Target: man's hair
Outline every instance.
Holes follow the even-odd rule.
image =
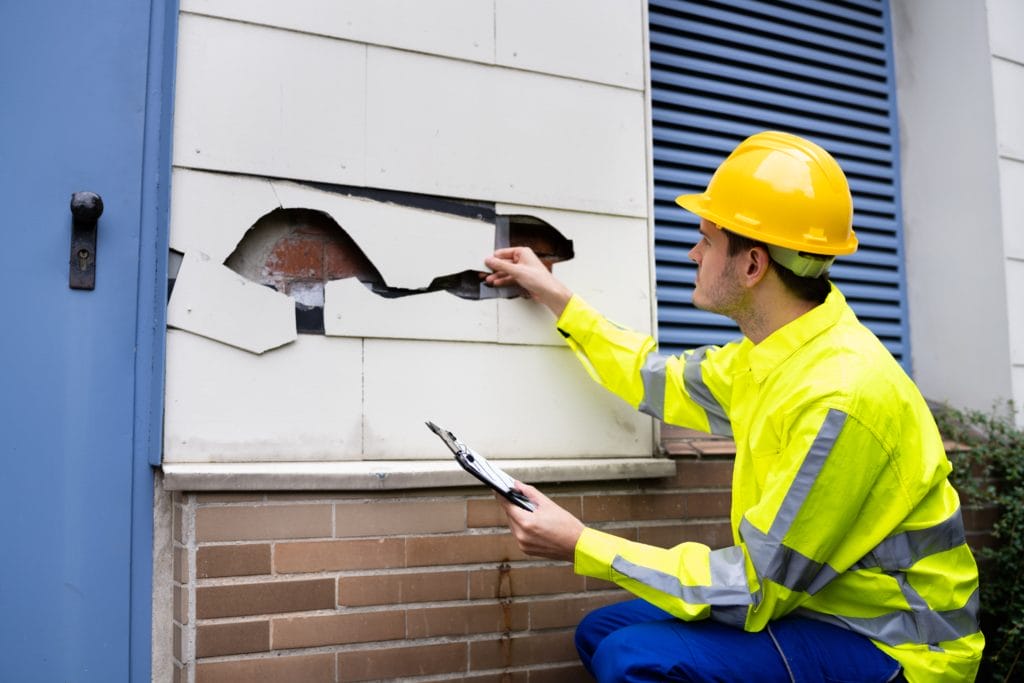
[[[823,303],[830,291],[829,275],[828,271],[817,277],[801,277],[772,260],[768,256],[773,268],[788,291],[802,300],[818,304]],[[763,242],[754,240],[730,231],[722,229],[728,239],[728,256],[735,256],[744,251],[759,247],[768,252],[768,246]]]

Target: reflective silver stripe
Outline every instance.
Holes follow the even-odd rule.
[[[712,605],[710,612],[710,619],[738,629],[743,629],[746,624],[746,619],[748,612],[748,608],[744,606],[718,606]]]
[[[724,436],[733,436],[732,427],[727,415],[720,403],[716,400],[704,381],[701,369],[701,364],[708,350],[715,347],[705,346],[696,349],[686,358],[684,370],[684,386],[691,399],[704,409],[708,418],[711,433]]]
[[[647,356],[643,367],[640,372],[644,389],[644,397],[637,409],[659,420],[664,420],[663,410],[666,381],[666,367],[667,357],[652,351]]]
[[[854,570],[861,569],[879,568],[890,572],[911,567],[922,558],[964,545],[966,541],[961,512],[959,507],[949,518],[931,527],[903,532],[885,539],[862,559],[850,568]]]
[[[845,423],[846,414],[834,409],[830,409],[787,492],[767,534],[757,530],[745,517],[740,524],[740,534],[745,542],[758,575],[763,579],[769,579],[791,590],[813,594],[820,590],[839,574],[829,565],[811,559],[785,545],[783,541],[821,471]]]
[[[682,584],[677,576],[635,564],[617,555],[612,562],[612,568],[623,575],[661,592],[681,599],[691,604],[744,605],[750,604],[752,600],[744,575],[740,584],[714,584],[710,586],[692,586]],[[734,571],[727,566],[731,561],[722,559],[716,571],[713,567],[712,578],[717,577],[734,578]]]
[[[824,614],[803,608],[795,609],[794,614],[838,625],[889,645],[896,646],[907,643],[930,645],[955,640],[978,632],[979,595],[976,589],[962,608],[940,611],[928,609],[919,595],[914,599],[916,609],[896,611],[873,618],[862,618]]]

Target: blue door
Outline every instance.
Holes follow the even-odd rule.
[[[152,461],[158,461],[165,287],[165,209],[175,2],[130,0],[0,2],[0,334],[0,426],[0,524],[3,528],[0,562],[0,681],[149,681],[151,605]],[[103,198],[95,251],[79,256],[86,269],[95,258],[95,288],[73,290],[69,285],[72,234],[71,194],[89,191]]]

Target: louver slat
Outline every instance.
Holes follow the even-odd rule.
[[[831,151],[847,172],[854,198],[854,223],[862,246],[857,254],[839,259],[831,274],[859,315],[907,368],[909,362],[899,202],[897,138],[887,0],[802,1],[715,0],[653,0],[650,4],[650,23],[656,241],[655,249],[660,346],[669,352],[709,343],[724,343],[740,335],[730,320],[692,307],[694,268],[687,255],[697,237],[697,220],[674,205],[675,195],[702,190],[719,162],[743,138],[762,129],[780,129],[807,136]]]

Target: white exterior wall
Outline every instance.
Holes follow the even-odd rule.
[[[925,397],[988,411],[996,401],[1024,397],[1024,374],[1021,370],[1024,333],[1024,277],[1020,276],[1023,207],[1019,182],[1024,123],[1019,113],[1024,102],[1024,67],[1020,58],[1021,10],[1016,0],[984,3],[955,0],[892,0],[892,11],[900,137],[902,197],[913,373]]]
[[[388,300],[329,283],[326,296],[327,336],[289,336],[279,317],[265,315],[243,283],[220,265],[253,223],[274,208],[297,206],[328,212],[367,248],[396,250],[373,260],[404,276],[431,260],[446,261],[435,276],[461,267],[482,269],[491,236],[459,237],[471,222],[438,219],[424,253],[414,254],[410,240],[424,237],[398,210],[369,207],[287,181],[296,180],[403,191],[495,203],[499,214],[528,213],[544,219],[575,243],[575,259],[555,265],[555,274],[612,318],[646,332],[653,329],[651,197],[645,3],[640,0],[494,0],[347,0],[304,0],[283,4],[266,0],[182,0],[179,31],[170,242],[204,280],[175,301],[168,343],[164,462],[319,461],[346,459],[441,459],[448,454],[422,423],[427,418],[451,429],[491,457],[649,456],[654,448],[653,422],[597,387],[553,332],[551,315],[524,299],[465,301],[443,293]],[[233,309],[204,310],[218,301],[234,301]],[[351,224],[363,215],[373,225]]]
[[[988,0],[988,24],[992,57],[993,85],[995,104],[1003,238],[1004,242],[1011,370],[1012,396],[1018,409],[1024,409],[1024,39],[1024,4],[1016,0]],[[1024,426],[1024,412],[1018,414],[1018,423]]]

